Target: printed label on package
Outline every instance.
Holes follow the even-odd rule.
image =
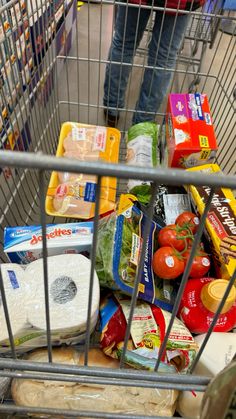
[[[89,202],[95,202],[96,196],[96,186],[98,186],[94,183],[91,183],[87,182],[85,188],[84,201]]]
[[[205,160],[209,159],[209,158],[211,154],[211,150],[207,149],[203,150],[202,149],[200,156],[200,160]]]
[[[199,141],[200,147],[207,148],[209,147],[209,141],[207,136],[205,135],[199,135]]]
[[[104,152],[106,148],[106,136],[107,130],[105,127],[101,127],[97,126],[96,129],[94,140],[94,145],[93,147],[94,151],[100,151]]]
[[[132,233],[132,242],[131,253],[130,262],[137,266],[139,261],[140,253],[141,249],[142,241],[141,237],[134,233]]]
[[[86,139],[86,129],[82,127],[83,128],[73,127],[72,130],[72,140],[75,141],[85,141]]]
[[[204,119],[201,103],[201,95],[197,93],[195,95],[195,101],[197,106],[197,110],[198,116],[200,120],[204,120]]]
[[[13,288],[14,289],[20,288],[19,287],[19,283],[18,283],[16,275],[14,271],[10,270],[6,271],[8,272],[8,274],[11,284]]]

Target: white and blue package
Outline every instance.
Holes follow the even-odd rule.
[[[46,227],[46,232],[48,256],[52,256],[60,254],[68,254],[90,252],[93,238],[93,222],[80,222],[76,223],[56,224],[48,224]],[[41,226],[18,226],[14,227],[6,227],[4,230],[4,251],[7,255],[10,262],[14,263],[25,264],[29,263],[42,257],[42,231]]]

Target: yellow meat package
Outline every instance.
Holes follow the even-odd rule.
[[[92,162],[101,161],[109,163],[117,163],[119,157],[120,131],[116,129],[70,122],[62,124],[56,157],[64,157],[81,161]],[[46,199],[46,211],[48,215],[85,219],[89,219],[94,216],[97,181],[97,177],[93,175],[63,172],[53,172],[51,176]],[[100,214],[105,214],[110,212],[115,209],[117,178],[103,177],[101,183]]]
[[[236,267],[236,200],[231,190],[219,187],[215,189],[215,191],[207,217],[206,223],[206,227],[211,244],[213,258],[216,270],[216,274],[220,278],[230,279],[233,274]],[[193,203],[199,213],[202,214],[204,210],[206,202],[209,196],[211,187],[205,186],[200,186],[196,187],[192,185],[189,188]],[[200,171],[207,174],[222,173],[220,167],[216,164],[209,164],[188,169],[188,171]]]

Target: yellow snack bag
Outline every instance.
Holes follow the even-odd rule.
[[[215,190],[210,209],[207,216],[206,225],[207,232],[212,245],[212,254],[215,265],[217,276],[220,278],[230,279],[233,274],[236,267],[236,200],[231,190],[229,189],[219,187]],[[193,203],[200,214],[203,213],[207,199],[210,193],[210,187],[206,186],[195,186],[191,185],[189,189]],[[209,174],[222,173],[220,167],[216,164],[209,164],[188,169],[188,171],[200,171]]]
[[[119,157],[120,131],[116,129],[70,122],[62,124],[56,156],[74,159],[81,161],[93,162],[100,161],[113,163],[117,163]],[[51,176],[46,199],[46,211],[48,215],[84,219],[89,219],[94,216],[97,179],[96,175],[90,175],[74,173],[65,173],[53,172]],[[116,178],[103,177],[101,183],[100,214],[105,214],[110,212],[115,209],[116,201],[116,192],[117,182]]]

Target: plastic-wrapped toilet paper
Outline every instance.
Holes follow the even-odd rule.
[[[79,343],[84,342],[86,335],[89,288],[91,261],[84,256],[79,254],[65,254],[48,257],[48,280],[51,338],[53,345]],[[23,265],[9,264],[1,265],[2,273],[6,291],[7,299],[9,293],[9,312],[12,323],[16,353],[23,353],[30,350],[47,345],[45,301],[44,284],[43,259],[39,259],[29,264],[24,268]],[[90,324],[90,334],[94,330],[97,322],[99,307],[100,292],[98,278],[96,272],[94,272],[94,280]],[[10,351],[9,344],[0,341],[0,353],[6,353]],[[0,328],[0,336],[2,340],[8,338],[7,330],[5,326]],[[0,307],[0,322],[4,317],[3,308]]]
[[[221,333],[213,332],[210,337],[208,342],[194,371],[194,374],[213,377],[227,366],[234,356],[236,347],[236,335],[232,333]],[[195,395],[189,391],[184,391],[180,393],[177,405],[177,410],[183,417],[187,417],[190,419],[200,419],[200,409],[203,396],[204,393],[200,392],[196,392]],[[205,333],[194,338],[200,347],[206,335]]]
[[[89,259],[79,254],[73,255],[67,254],[65,255],[59,255],[48,258],[48,283],[49,293],[50,323],[52,332],[60,331],[62,335],[76,332],[77,335],[85,333],[86,329],[88,302],[90,271],[91,263]],[[38,259],[27,266],[26,271],[30,285],[28,289],[29,291],[28,299],[29,299],[27,311],[29,323],[36,328],[46,330],[46,321],[44,297],[44,286],[43,259]],[[98,279],[95,271],[94,273],[94,280],[92,304],[91,319],[91,325],[94,329],[97,320],[100,296]]]
[[[11,325],[12,332],[14,337],[25,327],[27,318],[26,303],[26,291],[27,287],[26,280],[24,272],[22,268],[16,264],[1,264],[1,271],[7,304]],[[8,330],[7,328],[2,300],[0,292],[0,345],[4,341],[9,340]]]

